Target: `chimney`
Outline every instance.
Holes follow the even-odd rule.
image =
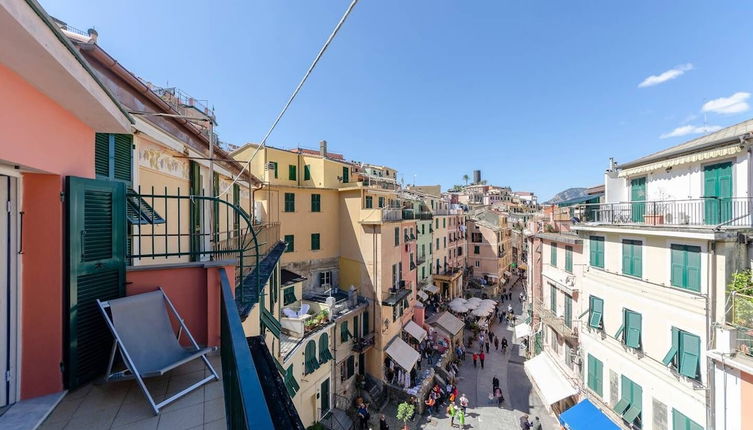
[[[326,140],[322,140],[320,143],[320,154],[322,157],[326,157],[327,155],[327,142]]]

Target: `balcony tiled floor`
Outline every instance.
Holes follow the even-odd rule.
[[[154,416],[145,397],[137,385],[135,381],[117,382],[100,385],[90,384],[68,393],[39,428],[43,430],[72,429],[116,429],[120,430],[191,429],[226,429],[222,380],[218,380],[205,385],[162,409],[158,416]],[[210,373],[201,360],[194,360],[161,377],[146,380],[146,384],[157,403],[191,385]],[[219,354],[210,355],[210,362],[221,378],[221,366]]]

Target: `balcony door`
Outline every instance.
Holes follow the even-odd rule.
[[[732,194],[733,190],[732,167],[732,162],[704,166],[704,216],[705,224],[717,224],[724,223],[732,219]]]
[[[640,223],[644,222],[646,193],[646,177],[633,179],[631,182],[631,201],[637,203],[632,203],[631,208],[631,222]]]
[[[16,300],[18,291],[17,284],[18,253],[17,182],[17,178],[0,175],[0,230],[0,375],[5,375],[9,377],[3,377],[0,386],[0,407],[16,402],[16,383],[17,379],[16,368],[17,316]]]

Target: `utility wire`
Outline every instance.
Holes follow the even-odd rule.
[[[242,169],[232,182],[218,197],[227,193],[239,179],[259,151],[266,145],[266,141],[278,124],[310,75],[325,52],[359,0],[353,0],[322,47],[312,63],[290,97],[261,141],[252,155],[246,162]]]

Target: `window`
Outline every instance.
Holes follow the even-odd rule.
[[[447,237],[444,237],[443,240],[443,246],[446,250],[447,246]]]
[[[604,237],[594,236],[590,236],[590,265],[594,267],[604,268]]]
[[[294,376],[294,366],[292,363],[285,372],[283,379],[288,393],[292,399],[300,388],[300,387],[296,380]]]
[[[555,243],[551,243],[550,248],[550,264],[555,267],[557,266],[557,246]]]
[[[475,267],[480,267],[480,261],[475,261]]]
[[[600,298],[594,296],[590,296],[589,301],[589,326],[593,328],[599,329],[603,329],[603,300]]]
[[[572,273],[573,269],[573,250],[572,246],[566,246],[565,249],[565,270],[570,273]]]
[[[601,397],[603,394],[603,366],[602,362],[594,357],[590,354],[588,354],[587,385],[589,388]]]
[[[557,289],[554,285],[550,284],[549,283],[550,289],[550,309],[556,316],[557,312]]]
[[[615,338],[619,339],[627,346],[636,349],[641,349],[641,330],[642,318],[641,314],[627,309],[623,310],[623,324],[615,335]]]
[[[480,254],[480,246],[476,245],[474,247],[474,254]]]
[[[363,327],[362,328],[362,332],[365,337],[369,332],[369,315],[368,311],[365,311],[363,315],[362,322]]]
[[[642,242],[637,240],[630,240],[626,239],[622,241],[622,272],[626,275],[638,277],[642,277]]]
[[[703,427],[690,419],[680,412],[673,408],[672,411],[672,430],[703,430]]]
[[[440,248],[440,240],[438,237],[436,240],[436,249],[439,250]]]
[[[400,242],[400,231],[399,227],[395,227],[394,232],[394,244],[395,246],[399,246]]]
[[[283,306],[286,306],[297,301],[295,294],[295,288],[291,286],[291,287],[287,288],[283,290]]]
[[[324,364],[328,361],[332,359],[333,357],[329,349],[328,335],[325,331],[321,336],[319,340],[319,365]]]
[[[304,180],[311,180],[311,178],[310,165],[304,165]]]
[[[311,212],[321,212],[321,195],[319,194],[312,194],[311,197]]]
[[[122,181],[130,184],[132,180],[133,137],[131,134],[117,134],[95,133],[95,171],[97,178]]]
[[[392,267],[392,288],[398,288],[399,284],[400,275],[399,273],[398,264],[393,264]]]
[[[347,342],[352,336],[349,330],[348,321],[345,321],[341,324],[340,329],[340,335],[341,343]]]
[[[320,250],[320,234],[318,233],[312,233],[311,236],[311,250]]]
[[[349,166],[348,168],[347,166],[342,168],[342,179],[343,183],[348,183],[349,181]]]
[[[457,250],[457,256],[462,256],[463,254],[463,249],[462,247],[458,247]]]
[[[319,368],[319,362],[316,356],[316,344],[314,340],[310,340],[307,344],[305,348],[304,365],[305,363],[305,374],[309,374],[312,373]]]
[[[273,174],[274,178],[278,178],[278,163],[276,162],[271,162],[268,164],[272,166],[271,169],[273,170]]]
[[[671,285],[677,287],[697,292],[700,292],[701,270],[701,247],[694,246],[671,244]]]
[[[378,206],[379,208],[383,208],[384,206],[384,197],[378,197]]]
[[[663,359],[663,363],[672,367],[681,374],[692,379],[700,379],[700,337],[695,335],[673,327],[672,330],[672,344],[670,350]]]
[[[474,243],[481,243],[482,241],[482,234],[480,233],[471,233],[471,241]]]
[[[448,219],[444,218],[443,219],[443,228],[446,228],[446,220]]]
[[[324,272],[320,272],[319,275],[319,286],[332,285],[332,272],[330,271],[326,271]]]
[[[341,382],[344,382],[351,378],[355,373],[355,356],[350,355],[346,361],[341,364]]]
[[[425,228],[426,224],[422,224],[421,227],[421,234],[425,234]]]
[[[365,208],[369,209],[373,208],[373,197],[371,196],[366,196],[365,199]]]
[[[422,280],[426,277],[425,272],[425,266],[422,266],[421,269],[421,278]]]
[[[294,212],[295,210],[295,194],[293,193],[285,193],[284,196],[284,212]]]
[[[435,219],[435,228],[438,229],[439,227],[439,219],[437,219],[439,218]]]
[[[632,424],[641,429],[642,394],[642,390],[641,386],[635,383],[623,375],[621,379],[621,395],[620,399],[615,406],[614,410],[617,414],[621,415],[628,424]]]
[[[286,247],[285,252],[294,252],[294,235],[284,235],[284,240],[287,246]]]
[[[564,323],[568,328],[572,328],[572,297],[569,295],[565,295],[565,300],[564,319]]]
[[[289,180],[291,180],[295,181],[297,178],[297,169],[295,165],[289,165]]]

